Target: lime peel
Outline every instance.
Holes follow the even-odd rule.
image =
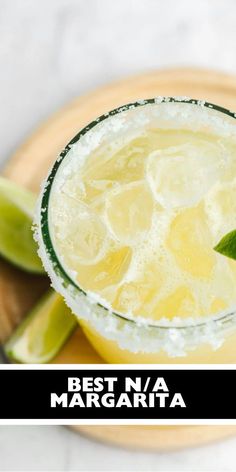
[[[47,363],[55,356],[74,329],[78,324],[75,318],[72,314],[70,310],[65,304],[63,298],[54,291],[50,290],[39,301],[5,344],[4,349],[7,356],[12,360],[16,362],[33,364],[40,363]]]

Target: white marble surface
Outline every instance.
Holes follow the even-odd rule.
[[[7,159],[15,148],[37,124],[52,112],[72,98],[103,83],[135,72],[173,65],[202,66],[236,73],[236,56],[235,52],[236,36],[236,0],[230,0],[40,0],[0,0],[0,126],[1,160]],[[72,471],[124,471],[128,470],[143,471],[234,471],[236,467],[236,439],[196,449],[166,454],[127,451],[99,444],[73,433],[62,427],[18,427],[0,427],[0,471],[12,471],[59,470]]]
[[[236,456],[236,439],[229,439],[213,445],[178,452],[164,453],[150,453],[121,449],[93,441],[64,427],[46,426],[10,426],[0,427],[0,471],[14,471],[18,472],[39,471],[65,471],[122,472],[150,472],[154,471],[161,472],[223,472],[230,471],[235,472]]]

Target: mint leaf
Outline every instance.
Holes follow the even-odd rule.
[[[224,236],[220,241],[214,248],[214,250],[222,254],[223,255],[235,260],[236,260],[236,230],[233,230]]]

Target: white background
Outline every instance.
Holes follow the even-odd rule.
[[[69,100],[99,85],[128,74],[169,66],[200,66],[236,73],[236,0],[0,0],[0,127],[1,161],[7,159],[14,150],[41,121]],[[100,444],[73,433],[66,428],[41,426],[13,427],[1,426],[0,431],[0,471],[14,471],[59,470],[68,471],[181,471],[236,471],[236,438],[197,449],[165,454],[128,451]]]

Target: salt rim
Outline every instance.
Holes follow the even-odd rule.
[[[91,132],[88,140],[87,132],[109,117],[115,117],[116,131],[119,131],[124,123],[120,113],[126,112],[139,106],[159,104],[164,102],[185,103],[213,109],[235,118],[235,114],[225,109],[201,100],[196,100],[185,97],[157,97],[153,99],[141,100],[121,107],[103,115],[95,120],[79,132],[65,148],[57,159],[46,179],[41,185],[41,190],[37,205],[34,226],[34,236],[39,248],[38,253],[43,263],[45,269],[52,281],[52,287],[64,297],[65,302],[80,319],[90,323],[93,329],[103,336],[110,340],[116,341],[121,349],[126,349],[135,353],[139,352],[150,353],[164,351],[171,357],[186,356],[188,351],[194,350],[201,344],[206,343],[211,345],[213,349],[218,349],[224,341],[225,334],[236,327],[236,306],[230,312],[228,310],[215,317],[211,316],[195,318],[188,317],[183,320],[177,317],[172,320],[163,318],[155,322],[148,318],[128,316],[113,311],[99,295],[89,291],[85,292],[71,280],[69,273],[65,271],[58,260],[50,239],[49,228],[45,226],[49,234],[45,234],[44,222],[48,223],[48,208],[49,198],[52,182],[55,186],[54,177],[61,162],[68,152],[78,155],[78,143],[80,147],[80,155],[83,161],[89,152],[98,145],[102,138],[107,132],[112,121],[114,132],[114,118],[108,121],[108,126],[99,126],[99,133],[95,134],[95,139],[91,139]],[[224,135],[230,136],[236,128],[227,122],[220,127]],[[213,115],[213,122],[215,126],[222,125],[222,121]],[[85,142],[81,145],[79,141],[82,136]],[[47,249],[47,244],[52,247]]]

